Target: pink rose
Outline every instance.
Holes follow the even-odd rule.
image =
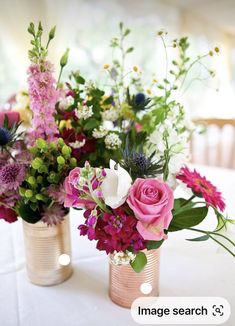
[[[83,194],[78,188],[78,186],[80,175],[80,168],[78,167],[72,170],[71,170],[68,177],[66,177],[64,184],[66,194],[65,197],[64,206],[67,207],[75,207],[79,208],[92,209],[94,208],[96,204],[88,197],[84,196],[84,192]]]
[[[10,128],[15,124],[19,122],[20,120],[20,116],[18,112],[14,111],[3,111],[5,112],[0,112],[0,126],[3,126],[5,117],[6,116],[8,117],[9,125]]]
[[[155,178],[146,179],[142,179],[138,178],[130,188],[129,195],[127,201],[128,204],[133,211],[137,219],[139,220],[137,224],[137,230],[142,236],[145,240],[154,240],[158,241],[166,238],[164,231],[164,229],[167,229],[172,219],[172,212],[174,200],[173,192],[169,186],[162,181]]]

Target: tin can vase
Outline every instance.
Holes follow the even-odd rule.
[[[42,286],[52,286],[63,282],[69,278],[72,274],[71,257],[71,249],[69,213],[59,225],[48,226],[44,223],[39,221],[35,224],[31,224],[23,221],[24,240],[25,244],[26,266],[28,276],[31,283]]]
[[[111,299],[114,303],[118,305],[126,308],[130,308],[133,301],[139,297],[150,296],[159,296],[159,267],[160,249],[156,250],[144,251],[146,255],[147,259],[147,263],[143,271],[137,274],[128,263],[128,265],[114,265],[110,259],[109,265],[109,295]],[[141,292],[141,286],[143,283],[147,283],[151,285],[151,292],[145,294]]]

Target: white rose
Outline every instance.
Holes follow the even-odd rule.
[[[106,176],[101,186],[101,188],[104,200],[106,205],[107,205],[114,209],[121,206],[125,201],[127,197],[128,193],[129,190],[131,186],[132,180],[129,174],[129,173],[113,160],[110,160],[110,169],[105,169],[106,175]]]

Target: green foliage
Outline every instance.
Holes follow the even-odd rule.
[[[172,232],[181,230],[195,226],[202,222],[207,215],[208,213],[208,207],[204,206],[200,207],[194,207],[195,203],[191,201],[187,201],[181,198],[180,199],[176,199],[174,204],[174,208],[172,212],[173,214],[173,218],[168,229],[169,232]]]
[[[158,241],[148,241],[147,244],[147,250],[157,249],[160,248],[164,241],[165,240],[162,240]]]
[[[40,212],[42,203],[48,207],[52,204],[52,200],[48,193],[49,185],[58,186],[62,183],[69,172],[76,164],[76,159],[71,156],[71,148],[64,143],[63,139],[58,139],[57,143],[55,142],[51,143],[47,143],[42,139],[38,139],[35,144],[30,150],[32,157],[32,162],[30,167],[28,168],[25,180],[20,188],[21,203],[19,213],[22,217],[30,223],[30,219],[34,220],[32,212]]]
[[[145,253],[141,252],[138,252],[136,255],[135,259],[130,264],[133,269],[136,273],[140,273],[144,268],[147,263],[147,259]]]
[[[21,202],[18,210],[19,214],[22,218],[24,220],[29,223],[35,224],[36,223],[39,221],[40,221],[41,217],[39,210],[33,210],[29,205],[22,203]]]

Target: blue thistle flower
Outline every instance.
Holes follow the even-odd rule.
[[[138,106],[143,106],[145,103],[146,98],[145,94],[141,93],[139,93],[135,95],[135,104]]]
[[[0,146],[4,146],[8,144],[8,143],[12,141],[13,138],[11,132],[7,129],[3,127],[0,127]]]

